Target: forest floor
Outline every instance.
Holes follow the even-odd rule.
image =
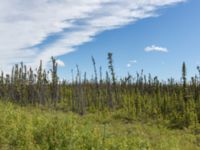
[[[23,107],[7,102],[0,102],[0,150],[8,149],[31,150],[39,149],[43,150],[47,149],[52,150],[56,149],[59,150],[129,150],[200,150],[200,127],[179,130],[167,128],[164,124],[157,121],[143,121],[129,120],[125,119],[120,111],[116,112],[93,113],[89,113],[83,116],[78,115],[70,112],[65,113],[60,111],[51,110],[47,108],[38,108],[29,106]]]

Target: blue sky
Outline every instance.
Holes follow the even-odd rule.
[[[28,1],[20,0],[8,0],[0,2],[0,49],[1,53],[0,60],[0,69],[8,71],[12,65],[21,61],[25,62],[28,66],[36,67],[41,59],[44,61],[44,65],[48,70],[50,57],[54,56],[58,59],[59,67],[59,74],[61,78],[71,79],[71,69],[75,69],[77,63],[82,73],[87,72],[90,76],[93,72],[93,68],[91,60],[91,55],[96,59],[97,67],[102,66],[103,71],[107,70],[107,53],[112,51],[115,68],[118,77],[125,76],[129,71],[132,75],[144,68],[144,72],[159,76],[160,79],[165,79],[169,77],[173,77],[179,79],[181,75],[181,66],[183,61],[187,63],[188,77],[197,73],[196,66],[200,64],[200,8],[200,0],[147,0],[143,1],[129,0],[95,0],[91,1],[73,0],[61,0],[57,1],[51,0],[32,0]]]
[[[158,75],[160,79],[166,79],[169,77],[173,77],[177,79],[181,78],[181,66],[183,61],[186,61],[188,73],[189,78],[192,75],[197,74],[196,66],[200,64],[200,15],[200,1],[196,0],[191,0],[185,3],[169,7],[163,8],[158,11],[159,16],[157,17],[147,18],[114,30],[106,31],[96,36],[93,41],[77,47],[77,51],[71,53],[58,58],[65,61],[66,67],[60,69],[60,74],[69,78],[70,78],[70,69],[74,68],[77,63],[81,70],[90,73],[93,71],[91,60],[91,56],[95,57],[98,66],[102,66],[104,70],[107,69],[107,53],[111,51],[114,55],[114,59],[115,69],[119,77],[127,74],[127,72],[134,74],[144,68],[144,73],[150,73],[154,75]],[[144,52],[145,47],[153,45],[164,47],[168,49],[168,53],[158,52]],[[128,68],[127,65],[132,60],[137,61],[133,63]]]

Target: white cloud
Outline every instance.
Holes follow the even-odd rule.
[[[133,63],[137,63],[137,60],[131,60],[128,62]]]
[[[129,63],[128,63],[127,66],[127,68],[129,68],[133,65]]]
[[[144,49],[144,51],[149,52],[155,51],[160,52],[168,52],[168,49],[166,48],[154,45],[150,46],[149,46]]]
[[[99,33],[108,30],[120,27],[144,18],[155,16],[157,9],[163,6],[172,5],[186,0],[108,0],[0,0],[0,53],[1,51],[0,60],[0,69],[4,68],[8,68],[14,63],[21,61],[33,66],[37,65],[41,58],[46,64],[51,56],[58,56],[66,54],[75,50],[75,47],[90,41]],[[45,45],[45,41],[52,41]],[[56,35],[56,38],[50,37]]]
[[[59,65],[57,66],[64,67],[65,65],[65,64],[62,60],[58,59],[57,58],[56,63]]]
[[[137,63],[137,60],[130,60],[126,66],[128,68],[132,67],[133,65]]]

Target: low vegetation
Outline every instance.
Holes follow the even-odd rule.
[[[43,150],[47,149],[52,150],[58,149],[63,150],[69,149],[70,150],[131,150],[135,149],[142,150],[198,150],[200,145],[200,128],[190,128],[182,130],[168,130],[162,122],[158,122],[148,121],[148,122],[132,120],[132,121],[126,119],[120,111],[110,112],[103,112],[105,113],[98,112],[91,114],[86,114],[83,116],[78,115],[71,112],[65,113],[47,108],[38,108],[30,106],[23,107],[7,102],[0,102],[0,149],[5,150],[15,149],[18,150]]]
[[[11,73],[6,75],[2,72],[0,79],[0,143],[1,149],[68,149],[72,150],[97,149],[103,150],[108,149],[117,149],[121,150],[125,149],[167,149],[182,149],[190,150],[200,149],[200,67],[197,67],[197,74],[188,81],[187,74],[186,64],[183,62],[182,71],[182,77],[180,81],[175,81],[172,77],[166,81],[160,81],[157,76],[145,75],[143,70],[135,75],[128,74],[125,78],[117,78],[113,65],[112,53],[108,53],[108,71],[103,73],[101,67],[97,68],[95,60],[92,56],[92,60],[94,71],[94,75],[89,79],[86,73],[81,74],[78,65],[76,71],[72,70],[72,81],[60,80],[57,74],[57,66],[56,59],[52,57],[52,69],[48,71],[44,70],[41,61],[40,65],[36,71],[31,68],[27,68],[23,63],[14,66]]]

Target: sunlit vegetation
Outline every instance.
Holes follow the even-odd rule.
[[[177,81],[171,78],[166,81],[160,81],[158,77],[154,77],[150,74],[146,75],[142,72],[135,75],[128,74],[126,77],[120,79],[116,77],[112,53],[108,53],[108,70],[104,73],[101,68],[97,68],[95,60],[92,56],[92,61],[94,70],[94,74],[90,79],[86,73],[82,74],[78,66],[72,72],[72,81],[59,80],[57,73],[57,66],[56,59],[52,57],[52,68],[48,71],[44,70],[41,62],[36,72],[31,68],[27,68],[23,63],[14,66],[11,73],[6,75],[2,72],[0,79],[0,98],[2,102],[0,104],[0,149],[6,149],[18,148],[21,149],[68,149],[72,150],[97,149],[101,150],[108,149],[148,149],[189,149],[194,150],[200,148],[200,129],[199,125],[200,121],[200,67],[196,67],[199,74],[187,80],[187,73],[186,64],[183,63],[181,81]]]
[[[70,112],[66,113],[46,108],[41,109],[31,106],[22,107],[9,102],[0,102],[0,150],[9,150],[13,149],[20,150],[73,150],[143,150],[198,150],[200,145],[200,129],[196,128],[192,128],[181,130],[170,130],[165,127],[165,125],[158,121],[128,121],[124,118],[126,114],[120,111],[110,112],[104,112],[92,113],[81,116],[75,113]]]

